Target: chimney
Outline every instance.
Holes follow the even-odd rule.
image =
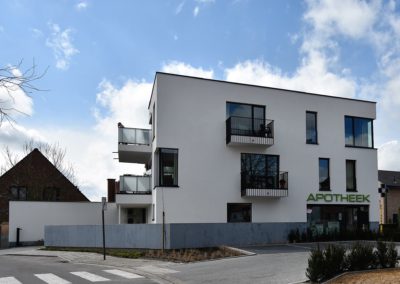
[[[107,179],[108,184],[107,188],[108,196],[108,202],[115,202],[116,188],[116,184],[115,179]]]

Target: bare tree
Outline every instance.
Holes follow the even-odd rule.
[[[31,152],[36,148],[69,180],[76,185],[77,181],[74,169],[71,163],[67,162],[65,158],[66,153],[66,149],[61,147],[58,143],[51,144],[44,142],[37,142],[33,140],[25,142],[22,147],[22,151],[24,156],[28,155]],[[4,146],[2,153],[4,162],[0,169],[0,175],[1,175],[14,166],[21,160],[20,156],[17,154],[12,152],[8,146]]]
[[[9,65],[4,67],[0,68],[0,92],[4,90],[4,97],[0,96],[0,127],[3,121],[14,122],[11,114],[16,112],[18,113],[28,115],[14,106],[15,100],[13,93],[19,90],[23,91],[26,95],[30,96],[32,92],[41,90],[34,85],[34,82],[43,77],[47,71],[47,68],[44,72],[40,73],[37,72],[37,67],[34,60],[31,64],[33,65],[24,71],[21,71],[21,68],[23,61],[21,60],[18,65],[14,66]]]

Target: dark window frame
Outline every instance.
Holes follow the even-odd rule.
[[[251,131],[254,132],[255,132],[257,127],[254,124],[254,123],[256,119],[260,119],[264,121],[266,120],[266,107],[265,105],[261,105],[246,103],[236,102],[230,101],[226,101],[226,119],[228,119],[232,117],[243,118],[251,119],[252,121],[252,127]],[[251,108],[251,117],[247,117],[231,115],[228,112],[228,106],[229,104],[244,105],[250,106]],[[255,106],[257,108],[262,108],[263,110],[263,115],[262,119],[260,118],[255,118],[254,114],[254,110]],[[244,135],[236,134],[234,135],[243,136],[247,136],[249,135]]]
[[[156,103],[154,102],[153,106],[152,121],[152,133],[153,131],[152,135],[153,137],[152,136],[152,140],[153,142],[155,138],[156,124],[156,112],[155,114]]]
[[[179,187],[178,183],[179,177],[178,172],[179,174],[179,149],[177,148],[168,148],[162,147],[164,148],[158,148],[158,186],[161,187]],[[176,166],[176,179],[175,184],[171,185],[166,185],[162,183],[163,168],[162,165],[163,159],[162,154],[162,150],[174,150],[178,151],[176,153],[177,157],[176,162],[175,168]]]
[[[61,200],[60,193],[60,188],[56,187],[44,187],[42,193],[42,200],[47,201],[59,201]]]
[[[28,200],[28,190],[27,186],[19,186],[11,185],[9,189],[10,196],[10,200],[19,201],[24,201]],[[25,199],[21,199],[21,190],[25,190]],[[17,196],[16,199],[12,191],[12,188],[16,188],[17,192]]]
[[[366,117],[361,117],[355,116],[345,115],[344,119],[345,123],[345,147],[354,148],[371,149],[375,149],[374,146],[374,119]],[[371,147],[365,146],[359,146],[355,145],[355,119],[362,119],[371,121]],[[346,144],[346,118],[351,118],[352,120],[352,144]]]
[[[320,144],[318,142],[318,112],[312,111],[306,111],[306,144],[312,145],[316,145]],[[316,139],[315,143],[313,142],[308,142],[307,135],[307,114],[313,114],[315,117],[315,135]]]
[[[345,163],[346,171],[346,192],[357,192],[357,186],[356,169],[356,160],[346,159]],[[353,174],[353,181],[354,189],[349,189],[347,186],[347,174],[348,176],[347,169],[347,162],[352,162]]]
[[[253,213],[252,203],[249,203],[233,202],[231,203],[227,203],[227,223],[252,223],[252,217]],[[232,221],[232,219],[230,217],[230,206],[234,206],[237,205],[248,206],[250,207],[249,213],[250,211],[249,217],[249,221],[237,222]]]
[[[319,187],[319,191],[331,191],[331,184],[330,167],[330,160],[331,159],[327,158],[320,157],[318,161],[318,168],[319,176],[318,174]],[[327,177],[329,184],[328,188],[323,188],[321,187],[320,176],[321,175],[320,168],[320,164],[321,160],[326,160],[328,163],[327,162],[328,178]]]

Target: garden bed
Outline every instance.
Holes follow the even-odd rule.
[[[328,284],[340,284],[344,283],[365,284],[388,283],[400,283],[400,268],[395,268],[393,269],[384,269],[368,271],[358,272],[346,273],[336,278],[326,282]]]
[[[106,255],[117,257],[135,259],[140,258],[162,260],[176,262],[191,262],[208,260],[219,259],[229,257],[235,257],[244,255],[240,251],[226,247],[212,247],[210,248],[188,249],[167,250],[145,249],[113,249],[115,248],[106,249]],[[103,254],[103,248],[78,248],[56,247],[47,247],[42,250],[59,251],[87,252]]]

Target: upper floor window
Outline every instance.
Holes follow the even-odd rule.
[[[373,120],[368,118],[361,118],[357,117],[345,116],[345,146],[357,147],[368,148],[373,148]]]
[[[242,181],[254,188],[279,188],[279,156],[275,155],[253,154],[241,153],[241,165]]]
[[[43,194],[42,199],[45,201],[59,201],[60,199],[60,189],[55,187],[47,187],[43,189]]]
[[[255,136],[263,131],[265,133],[266,124],[265,126],[265,106],[246,104],[227,102],[226,107],[226,118],[231,120],[230,123],[231,131],[230,129],[232,135]]]
[[[330,170],[329,159],[325,158],[320,158],[319,161],[319,190],[324,191],[329,191],[330,189]]]
[[[159,151],[159,186],[169,187],[174,187],[178,186],[178,149],[174,149],[160,148]]]
[[[13,200],[27,200],[27,191],[26,187],[17,186],[13,186],[10,188],[11,198]]]
[[[356,191],[356,161],[354,160],[346,160],[346,190],[349,191]]]
[[[317,128],[317,113],[315,112],[307,111],[306,114],[306,143],[309,144],[316,144],[318,143]]]
[[[154,102],[153,107],[153,111],[151,116],[152,128],[152,135],[153,135],[152,139],[154,140],[155,136],[156,122],[156,115],[155,110],[156,106]]]

